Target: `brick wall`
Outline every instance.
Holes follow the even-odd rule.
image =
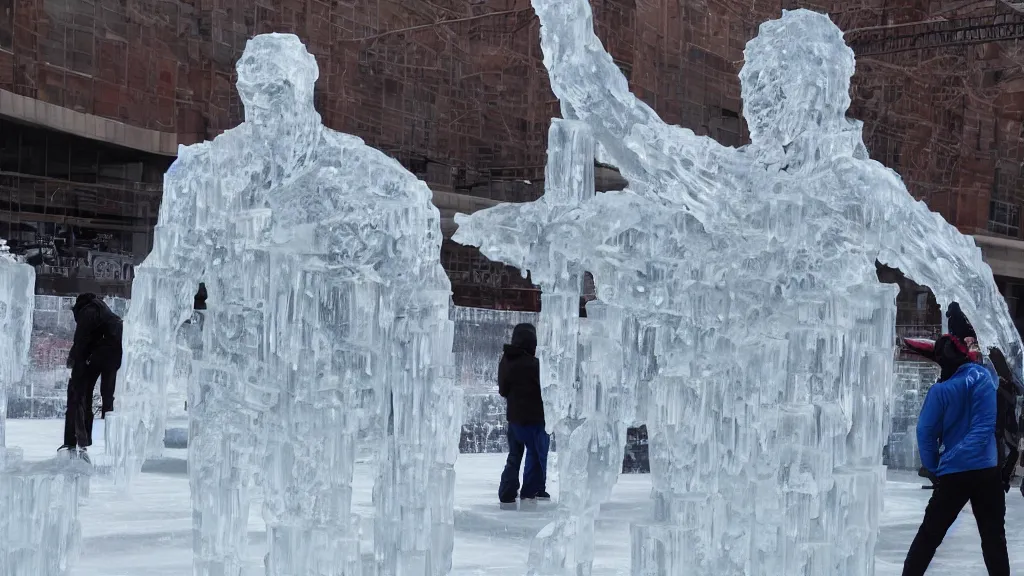
[[[542,192],[547,123],[559,111],[541,61],[538,24],[527,0],[280,0],[14,0],[0,11],[0,88],[69,108],[155,130],[177,133],[183,144],[208,139],[242,121],[242,109],[234,88],[234,64],[251,35],[270,31],[298,33],[322,69],[315,100],[327,126],[354,134],[395,157],[433,187],[502,200],[530,201]],[[865,120],[865,135],[873,157],[902,173],[910,190],[967,232],[989,229],[990,198],[1019,208],[1020,163],[1024,160],[1024,70],[1018,65],[1021,49],[1011,42],[974,46],[946,46],[859,59],[853,90],[853,115]],[[779,16],[781,9],[803,7],[826,11],[846,30],[902,25],[941,17],[951,19],[989,14],[1003,5],[995,0],[958,4],[935,0],[889,3],[866,0],[592,0],[597,32],[641,99],[651,105],[663,118],[734,146],[747,142],[737,77],[744,46],[762,21]],[[535,289],[494,267],[488,285],[453,275],[457,301],[466,305],[538,310]],[[458,253],[446,243],[445,263],[464,270],[487,268],[478,252]],[[1003,227],[994,232],[1020,236],[1020,229]]]
[[[161,0],[15,0],[0,12],[0,87],[26,96],[150,129],[177,133],[184,143],[207,139],[241,121],[242,109],[233,85],[234,64],[251,35],[270,31],[298,33],[321,65],[317,104],[328,126],[358,135],[399,159],[428,182],[500,199],[535,198],[543,174],[546,127],[559,108],[550,93],[538,43],[538,24],[527,0],[347,0],[339,3],[320,0]],[[1010,43],[947,47],[860,58],[854,90],[854,112],[867,121],[866,131],[874,156],[904,173],[914,192],[931,199],[943,213],[970,228],[985,228],[996,164],[1021,161],[1020,128],[1024,106],[1017,46]],[[736,75],[744,46],[763,20],[778,16],[782,8],[804,7],[828,11],[845,30],[926,21],[940,14],[947,19],[990,14],[1002,5],[994,0],[954,5],[934,0],[880,5],[874,1],[803,0],[592,0],[598,34],[638,94],[666,119],[733,145],[746,141]]]

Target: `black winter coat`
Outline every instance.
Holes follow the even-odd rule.
[[[69,353],[68,366],[71,367],[94,363],[104,369],[116,369],[120,367],[122,356],[122,321],[103,301],[93,294],[84,294],[78,297],[72,309],[76,323],[73,345]]]
[[[1016,379],[1002,351],[998,347],[990,350],[990,359],[998,377],[996,433],[997,443],[1003,476],[1004,488],[1008,491],[1010,482],[1016,468],[1020,435],[1016,412],[1018,391],[1015,383]]]
[[[512,424],[525,425],[543,425],[545,421],[540,382],[540,373],[539,362],[535,355],[537,342],[536,330],[532,324],[519,324],[514,329],[511,343],[504,346],[504,353],[500,361],[498,371],[499,394],[507,400],[507,421]]]

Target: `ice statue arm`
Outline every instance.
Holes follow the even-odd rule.
[[[666,124],[651,108],[630,92],[627,80],[593,31],[593,16],[589,0],[533,0],[533,5],[541,23],[541,43],[552,89],[566,110],[589,125],[600,143],[635,188],[642,189],[644,181],[674,179],[683,188],[681,202],[694,208],[707,203],[706,190],[716,187],[714,179],[702,177],[701,169],[715,165],[730,149],[720,145],[711,138],[697,136],[690,130]]]
[[[1019,375],[1024,360],[1020,339],[1004,299],[995,283],[992,273],[973,237],[963,234],[939,214],[931,211],[924,202],[915,200],[909,193],[898,174],[873,161],[852,161],[840,174],[869,210],[881,212],[879,236],[880,249],[876,256],[880,263],[900,270],[906,278],[931,290],[941,305],[957,302],[977,334],[978,343],[984,348],[1000,348],[1015,373]]]
[[[947,401],[945,388],[941,382],[933,386],[927,393],[919,418],[916,431],[919,450],[922,465],[933,474],[937,472],[939,461],[939,447],[941,443],[941,424]]]

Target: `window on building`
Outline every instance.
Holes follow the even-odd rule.
[[[1020,238],[1020,206],[1010,194],[1014,187],[1015,182],[1010,182],[1010,178],[998,168],[996,168],[990,204],[987,230],[994,234],[1015,238]]]
[[[1020,284],[1013,284],[1009,286],[1007,302],[1016,327],[1019,333],[1024,325],[1024,285]]]
[[[1020,234],[1020,209],[1019,205],[999,200],[993,198],[990,202],[990,211],[988,225],[988,231],[1000,235],[1015,238],[1019,238]]]

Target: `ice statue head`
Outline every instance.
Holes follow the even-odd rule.
[[[765,22],[760,26],[758,35],[747,44],[744,52],[745,60],[740,75],[744,114],[754,146],[787,146],[805,132],[836,132],[843,123],[850,103],[849,88],[855,65],[853,51],[846,45],[841,30],[825,15],[806,10],[784,11],[780,19]]]
[[[319,124],[314,105],[314,91],[319,72],[315,59],[295,35],[274,33],[259,35],[249,40],[241,58],[236,65],[237,75],[237,88],[245,109],[245,122],[256,132],[270,137],[289,134],[291,127],[313,116]]]

